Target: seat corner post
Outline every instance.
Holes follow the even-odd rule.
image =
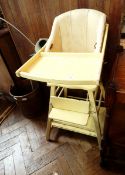
[[[52,119],[49,118],[47,122],[46,135],[46,140],[49,141],[50,140],[50,136],[51,126]]]

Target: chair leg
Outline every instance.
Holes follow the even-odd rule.
[[[105,90],[103,85],[101,81],[99,85],[100,87],[101,92],[102,90],[102,95],[105,100]]]
[[[96,131],[97,135],[98,145],[99,145],[99,149],[101,149],[101,132],[98,116],[96,106],[93,92],[92,91],[88,91],[90,103],[90,110],[91,114],[93,117]]]
[[[50,86],[50,95],[49,108],[49,114],[52,109],[51,96],[55,96],[56,92],[56,86]]]
[[[64,97],[67,97],[67,88],[64,88]]]
[[[55,96],[56,94],[55,95],[56,91],[55,88],[56,90],[56,86],[51,86],[50,92],[50,96]]]
[[[50,140],[50,136],[51,126],[52,119],[48,119],[47,123],[46,134],[46,140],[49,141]]]

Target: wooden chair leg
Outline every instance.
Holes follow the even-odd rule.
[[[56,94],[55,95],[56,91],[56,86],[51,86],[50,92],[50,96],[55,96]]]
[[[103,85],[101,81],[99,85],[100,87],[100,89],[102,93],[103,98],[105,99],[105,90]]]
[[[92,91],[88,91],[90,103],[90,110],[91,114],[93,117],[96,131],[97,135],[98,145],[99,145],[99,149],[101,149],[101,132],[100,125],[97,112],[95,101],[93,92]]]
[[[64,97],[67,97],[67,88],[64,88]]]
[[[50,139],[51,126],[51,123],[52,119],[48,119],[47,123],[46,134],[46,140],[49,141]]]

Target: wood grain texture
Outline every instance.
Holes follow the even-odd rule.
[[[116,46],[118,45],[119,41],[120,22],[121,12],[123,0],[112,0],[114,1],[108,0],[75,0],[77,1],[71,0],[55,0],[51,1],[47,0],[38,0],[37,2],[33,0],[24,0],[20,1],[12,0],[5,0],[7,1],[0,0],[0,2],[5,18],[9,20],[11,22],[29,37],[32,41],[35,44],[38,39],[41,38],[45,37],[49,37],[49,36],[54,18],[58,15],[69,10],[75,9],[78,8],[91,8],[102,11],[102,12],[106,13],[108,22],[110,27],[109,34],[107,57],[109,59],[112,61],[116,53]],[[30,54],[34,52],[34,47],[31,45],[17,32],[14,29],[10,28],[13,38],[17,48],[19,54],[21,58],[22,62],[24,62],[28,59]]]
[[[13,41],[8,29],[6,27],[5,29],[1,29],[0,32],[0,54],[2,57],[2,59],[5,64],[10,76],[11,76],[11,83],[13,79],[13,81],[16,86],[19,82],[19,80],[16,76],[15,73],[16,69],[20,67],[21,65],[21,63],[20,58],[16,49]],[[0,76],[4,76],[4,71],[3,74]],[[9,85],[9,82],[8,83]]]
[[[47,142],[45,138],[45,134],[46,120],[43,121],[43,114],[40,121],[32,121],[28,119],[25,119],[21,112],[20,112],[17,107],[3,123],[0,127],[1,132],[2,131],[0,139],[0,175],[31,175],[29,174],[36,175],[56,175],[56,173],[59,175],[77,175],[75,174],[84,175],[97,175],[95,174],[102,175],[124,175],[124,173],[119,171],[117,174],[113,169],[110,171],[103,170],[99,165],[99,152],[97,142],[93,138],[67,131],[59,130],[58,135],[56,135],[56,129],[53,129],[52,133],[54,142]]]
[[[4,168],[4,162],[2,161],[0,161],[0,175],[4,175],[5,174],[4,171],[5,173]]]
[[[125,89],[125,70],[124,72],[125,68],[125,51],[123,52],[118,55],[118,59],[116,61],[116,65],[113,72],[114,72],[114,75],[115,79],[114,80],[117,85],[117,89],[120,91],[124,91]]]
[[[120,53],[119,53],[114,63],[112,72],[112,76],[110,84],[108,86],[106,96],[107,115],[106,117],[104,135],[104,139],[102,143],[102,162],[104,166],[105,166],[107,162],[117,162],[118,165],[125,164],[125,126],[125,82],[124,84],[125,78],[125,73],[124,69],[125,65],[125,51]]]
[[[1,75],[0,73],[0,82],[2,82],[0,85],[0,90],[7,93],[9,92],[10,86],[11,84],[12,86],[13,82],[5,65],[1,56],[0,54],[0,69],[2,73]]]
[[[4,159],[5,173],[5,174],[10,175],[15,175],[15,171],[14,167],[13,156],[12,155],[8,156],[8,157]]]

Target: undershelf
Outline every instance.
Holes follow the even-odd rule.
[[[54,127],[60,128],[72,131],[81,133],[82,134],[89,135],[94,137],[98,137],[97,136],[94,123],[93,117],[90,115],[88,118],[87,124],[85,125],[80,124],[76,122],[77,123],[66,122],[68,121],[63,120],[63,121],[61,120],[63,116],[64,116],[67,111],[65,110],[61,110],[53,108],[49,115],[49,118],[53,119],[52,124],[53,128]],[[105,116],[105,112],[106,112],[105,108],[101,107],[99,114],[99,120],[101,131],[101,135],[103,132],[104,122]],[[69,116],[73,117],[72,112],[73,111],[69,111],[67,112],[72,114],[70,115]],[[81,117],[81,121],[83,120],[82,118],[84,117],[82,113],[81,116],[78,117]],[[60,116],[59,114],[60,112]]]

